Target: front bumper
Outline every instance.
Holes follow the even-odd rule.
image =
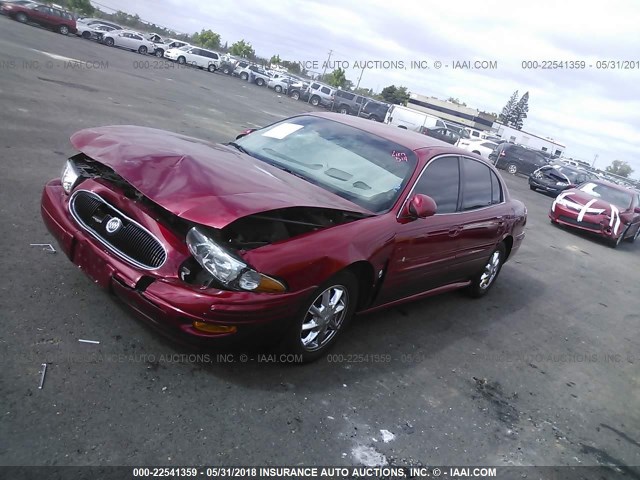
[[[529,185],[539,190],[549,193],[557,195],[569,187],[565,187],[554,185],[550,185],[539,180],[534,177],[529,177]]]
[[[97,284],[111,292],[142,318],[176,340],[190,340],[205,341],[230,335],[241,337],[252,334],[256,330],[278,331],[292,320],[313,289],[281,294],[265,294],[214,289],[204,289],[185,283],[175,276],[162,276],[152,272],[139,269],[108,250],[75,222],[68,210],[68,197],[63,191],[59,180],[52,180],[45,187],[42,194],[41,211],[43,221],[64,252],[72,262]],[[197,329],[192,325],[196,321],[214,325],[236,326],[236,333],[207,333]]]
[[[560,204],[556,204],[549,212],[549,216],[550,220],[556,223],[598,235],[608,239],[615,240],[624,233],[626,226],[621,221],[617,226],[615,222],[612,226],[609,217],[601,214],[594,215],[586,214],[578,221],[579,212]]]

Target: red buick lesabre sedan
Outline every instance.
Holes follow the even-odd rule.
[[[635,241],[640,235],[640,197],[638,193],[621,186],[601,180],[591,180],[577,187],[564,191],[553,202],[549,214],[552,223],[564,225],[597,234],[605,238],[611,247],[615,248],[625,239],[631,242]]]
[[[491,288],[504,262],[522,245],[526,220],[526,206],[512,198],[494,167],[467,152],[423,135],[350,116],[327,114],[303,114],[243,135],[225,146],[150,128],[119,126],[85,129],[73,135],[70,141],[80,153],[68,159],[61,178],[52,180],[44,187],[41,210],[44,222],[70,259],[98,284],[108,289],[143,317],[175,337],[205,339],[224,337],[238,338],[257,329],[281,332],[282,347],[308,361],[318,358],[332,345],[355,312],[364,312],[463,287],[473,296],[482,296]]]

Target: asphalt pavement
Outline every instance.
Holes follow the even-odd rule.
[[[615,250],[596,239],[551,225],[546,214],[553,199],[529,190],[525,179],[503,173],[512,195],[526,203],[529,213],[524,245],[503,269],[490,295],[474,301],[457,292],[357,318],[328,358],[301,367],[268,355],[211,352],[204,357],[160,337],[95,285],[61,253],[52,254],[33,244],[54,242],[41,221],[39,203],[43,184],[60,173],[65,159],[74,153],[67,139],[84,127],[118,124],[144,125],[217,141],[230,141],[241,130],[264,125],[314,107],[231,77],[205,72],[22,24],[0,16],[0,104],[2,108],[0,180],[0,360],[0,465],[609,465],[638,478],[640,430],[640,298],[638,291],[640,244],[625,243]],[[38,389],[42,363],[48,364],[44,386]]]

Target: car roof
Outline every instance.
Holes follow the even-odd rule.
[[[334,112],[311,112],[299,115],[310,115],[324,118],[339,122],[359,129],[398,144],[415,151],[421,149],[447,147],[447,151],[464,155],[469,155],[468,151],[454,147],[446,142],[406,129],[378,122],[373,122],[370,120],[359,117],[339,114]]]

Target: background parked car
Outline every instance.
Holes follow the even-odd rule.
[[[267,82],[267,87],[273,89],[277,93],[283,93],[287,94],[291,85],[296,83],[295,79],[287,77],[281,77],[277,78],[272,78]]]
[[[479,155],[485,158],[488,158],[498,145],[494,142],[486,140],[476,139],[460,138],[455,146]]]
[[[71,33],[76,33],[76,22],[72,14],[62,9],[33,3],[20,5],[15,3],[7,3],[2,6],[3,13],[8,16],[22,23],[34,23],[44,27],[52,29],[64,35]]]
[[[455,132],[446,128],[440,127],[436,128],[432,128],[422,127],[420,133],[430,136],[443,141],[452,145],[454,145],[460,140],[460,136]]]
[[[390,105],[383,102],[372,100],[367,100],[359,114],[360,117],[368,119],[379,122],[383,122],[389,109]]]
[[[115,30],[108,33],[103,36],[103,41],[107,46],[114,47],[118,47],[137,52],[141,54],[153,53],[155,50],[155,45],[150,41],[144,38],[142,34],[138,32],[122,30]]]
[[[242,80],[249,81],[250,83],[254,83],[260,86],[266,85],[271,78],[267,71],[261,67],[257,65],[249,65],[245,68],[240,70],[239,75]]]
[[[214,72],[220,67],[220,56],[217,52],[189,45],[184,46],[179,48],[173,48],[166,51],[165,50],[164,57],[173,60],[182,65],[186,64],[207,70],[210,72]]]
[[[91,39],[101,41],[103,40],[105,34],[107,34],[112,31],[117,30],[113,27],[108,25],[96,24],[87,25],[85,24],[77,24],[77,35],[78,35],[85,39]]]
[[[309,103],[315,106],[322,106],[326,108],[332,108],[335,98],[336,89],[332,87],[315,82],[310,84],[305,93],[305,97],[308,98]]]
[[[4,14],[7,14],[2,10],[2,6],[6,4],[22,5],[21,6],[37,3],[31,0],[9,0],[7,1],[0,1],[0,14],[6,15]]]
[[[555,164],[541,167],[532,173],[529,177],[529,185],[531,190],[539,190],[556,196],[563,191],[581,184],[587,181],[596,179],[596,177],[585,171],[571,166]]]
[[[154,43],[155,49],[153,53],[156,57],[160,58],[164,57],[164,53],[168,50],[174,48],[179,48],[190,45],[187,42],[179,40],[168,38],[170,39],[161,39],[161,41],[155,41],[150,38]]]
[[[393,105],[389,108],[385,119],[385,123],[410,130],[420,132],[423,127],[430,128],[438,128],[442,127],[446,128],[444,121],[432,115],[406,107],[399,105]]]
[[[528,148],[524,146],[508,143],[502,143],[489,155],[489,159],[494,162],[497,168],[505,169],[512,174],[521,173],[526,175],[530,175],[534,171],[539,168],[548,164],[547,160],[539,151]]]
[[[76,19],[76,24],[93,25],[98,24],[102,25],[106,25],[112,27],[117,30],[124,30],[123,27],[111,21],[98,18],[84,17],[80,17]]]
[[[360,95],[338,89],[335,93],[334,109],[335,111],[343,114],[358,115],[362,109],[367,99]]]

